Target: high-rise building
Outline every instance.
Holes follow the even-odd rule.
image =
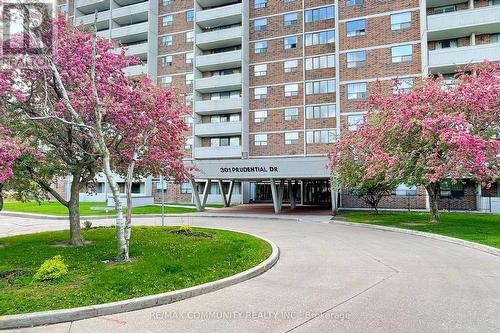
[[[410,89],[414,79],[430,73],[442,73],[451,77],[457,66],[487,60],[500,61],[500,0],[369,0],[243,0],[80,0],[65,2],[59,1],[60,7],[74,24],[93,24],[96,9],[98,34],[128,47],[128,54],[139,56],[145,64],[126,69],[129,75],[147,74],[160,85],[175,88],[192,110],[192,116],[186,119],[191,125],[191,134],[186,143],[186,160],[197,167],[196,182],[179,185],[169,184],[166,195],[168,201],[222,202],[230,197],[233,202],[273,201],[278,212],[283,198],[305,204],[330,204],[332,200],[327,156],[333,143],[343,132],[355,129],[365,114],[361,104],[378,79],[391,87],[393,79],[400,78],[397,89]],[[401,185],[387,207],[404,208],[407,201],[398,201],[399,197],[415,195],[420,198],[412,203],[413,208],[425,208],[426,201],[422,190]],[[480,194],[456,202],[456,209],[479,209],[481,198]],[[356,207],[363,204],[344,192],[340,201],[345,207]],[[458,192],[477,191],[477,185],[464,181]]]

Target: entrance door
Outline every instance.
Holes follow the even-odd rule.
[[[304,191],[304,204],[308,205],[331,206],[331,199],[330,184],[329,180],[309,180],[303,181]]]

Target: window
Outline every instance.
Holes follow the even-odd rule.
[[[193,82],[193,73],[189,73],[185,75],[185,81],[186,85],[191,85]]]
[[[324,56],[320,56],[316,57],[306,58],[306,70],[310,70],[328,68],[333,68],[335,65],[335,60],[334,55],[326,55]]]
[[[321,130],[307,131],[306,134],[306,143],[309,144],[323,144],[334,143],[335,141],[335,130],[331,129],[333,130]]]
[[[306,119],[315,119],[328,118],[332,118],[336,116],[336,108],[335,104],[327,104],[329,105],[311,106],[306,107]]]
[[[185,56],[185,62],[188,63],[192,63],[193,57],[194,56],[193,52],[188,52],[190,53],[186,53]]]
[[[296,25],[298,21],[297,20],[297,13],[288,13],[290,14],[285,14],[283,17],[284,22],[284,26],[291,26]]]
[[[460,181],[456,181],[458,182],[454,183],[453,184],[451,180],[446,180],[441,182],[440,181],[439,187],[440,185],[440,197],[445,198],[459,198],[464,196],[464,190],[463,183]]]
[[[298,84],[288,84],[284,86],[284,93],[285,97],[299,96],[298,95]]]
[[[261,31],[266,30],[267,26],[267,18],[263,18],[259,19],[256,19],[254,22],[254,31]]]
[[[254,145],[257,146],[267,146],[267,134],[255,134],[254,137]]]
[[[490,43],[500,43],[500,34],[494,34],[490,36]]]
[[[194,12],[193,10],[190,10],[186,11],[186,21],[188,22],[192,22],[194,19]]]
[[[225,114],[223,115],[212,115],[210,118],[210,122],[212,123],[216,123],[235,122],[239,122],[240,120],[240,115],[238,114]]]
[[[171,15],[165,15],[167,16],[163,16],[162,21],[162,25],[165,26],[171,26],[173,23],[173,16]]]
[[[395,191],[395,195],[398,196],[405,196],[403,197],[410,196],[416,196],[417,194],[417,190],[416,186],[411,186],[404,184],[400,184],[396,187]]]
[[[193,98],[193,94],[187,94],[184,99],[185,99],[185,105],[189,107],[190,106],[192,105]]]
[[[362,124],[364,117],[363,115],[351,115],[347,117],[347,123],[349,132],[350,131],[355,131],[358,129],[360,124]]]
[[[267,41],[259,41],[254,44],[254,53],[257,54],[263,54],[267,52]]]
[[[346,57],[347,61],[347,68],[355,68],[362,67],[366,66],[367,62],[366,61],[366,51],[358,51],[354,52],[351,52],[347,53]]]
[[[169,35],[170,36],[164,36],[162,37],[162,41],[161,45],[164,46],[171,46],[173,43],[173,37]]]
[[[183,117],[184,121],[189,128],[192,128],[193,122],[193,117],[189,115]]]
[[[365,20],[363,19],[364,20],[359,20],[351,21],[347,22],[346,25],[347,37],[360,36],[366,35],[365,34]]]
[[[284,136],[285,140],[285,145],[289,145],[298,144],[299,142],[299,132],[285,132]]]
[[[284,72],[287,73],[293,73],[297,71],[298,63],[298,62],[299,61],[295,60],[284,61]]]
[[[306,82],[306,95],[316,94],[331,93],[335,92],[335,80],[331,79],[332,80],[323,80],[308,82]]]
[[[353,6],[357,5],[358,6],[363,5],[364,0],[346,0],[346,6]]]
[[[265,8],[267,5],[267,0],[254,0],[254,8]]]
[[[291,3],[295,1],[296,0],[283,0],[284,3]]]
[[[266,121],[267,117],[267,111],[258,111],[254,112],[254,122],[257,123],[261,123]]]
[[[291,36],[289,37],[285,37],[284,40],[284,49],[292,49],[297,47],[297,36]]]
[[[410,93],[412,88],[413,88],[413,79],[411,78],[402,78],[404,79],[399,79],[396,84],[396,85],[393,86],[393,94],[406,94]]]
[[[192,188],[190,183],[188,182],[183,182],[181,185],[180,193],[181,192],[183,194],[191,194],[192,192]]]
[[[259,87],[254,89],[255,98],[256,100],[261,99],[266,99],[267,97],[267,87]]]
[[[286,121],[290,121],[297,120],[298,118],[298,108],[286,108],[284,111],[284,117]]]
[[[390,18],[391,20],[391,30],[396,31],[394,30],[399,30],[406,29],[411,27],[411,23],[412,13],[410,12],[403,12],[405,13],[392,14]]]
[[[437,49],[454,48],[458,47],[458,40],[456,39],[451,39],[447,40],[435,41],[435,48]]]
[[[169,5],[171,4],[173,0],[163,0],[163,4],[164,6]]]
[[[403,62],[412,61],[412,45],[403,45],[405,46],[401,46],[393,47],[391,49],[392,63],[398,63]]]
[[[317,9],[307,10],[305,12],[305,22],[313,22],[322,20],[333,19],[334,17],[334,6],[327,6],[329,7],[315,8]]]
[[[164,56],[162,57],[161,58],[161,66],[164,67],[168,67],[172,66],[172,56]]]
[[[333,30],[327,30],[329,31],[324,31],[316,33],[312,33],[306,34],[305,39],[305,45],[308,46],[322,44],[333,43],[335,40],[335,31]]]
[[[166,76],[168,77],[162,77],[161,80],[161,85],[163,88],[167,88],[171,86],[172,81],[172,77],[170,76]]]
[[[186,33],[186,43],[189,43],[194,42],[194,33],[193,31],[189,31],[187,32]]]
[[[68,5],[66,4],[62,4],[58,6],[59,12],[59,13],[64,14],[66,14],[68,10]]]
[[[265,76],[267,73],[267,64],[259,64],[254,66],[254,76]]]
[[[449,6],[437,7],[433,9],[433,14],[439,14],[451,12],[454,12],[456,9],[455,5],[451,5]]]
[[[347,95],[348,100],[365,99],[366,97],[367,88],[367,84],[365,83],[354,83],[352,84],[348,84],[347,88],[348,96]]]

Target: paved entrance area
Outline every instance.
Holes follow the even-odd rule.
[[[269,215],[274,214],[274,208],[272,204],[242,204],[238,205],[229,207],[215,209],[211,209],[211,213],[243,214],[267,214]],[[311,206],[297,206],[292,210],[288,204],[284,204],[281,211],[280,215],[292,215],[296,216],[303,215],[326,216],[331,216],[331,207]]]
[[[341,225],[259,218],[231,218],[191,216],[166,219],[169,224],[189,223],[197,226],[228,228],[257,234],[273,240],[281,249],[281,259],[270,271],[246,282],[211,293],[172,304],[133,312],[43,327],[10,331],[15,332],[85,333],[138,332],[372,332],[500,332],[500,258],[486,253],[442,241],[410,235]],[[0,235],[64,228],[67,222],[8,217],[0,215]],[[135,219],[135,224],[160,225],[160,218]],[[95,224],[111,224],[111,220],[97,220]]]

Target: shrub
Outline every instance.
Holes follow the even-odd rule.
[[[191,226],[187,225],[181,225],[178,230],[178,231],[185,232],[192,232],[193,230]]]
[[[52,280],[57,279],[68,273],[68,268],[62,259],[61,255],[57,255],[52,258],[44,261],[38,270],[33,277],[35,281],[41,281]]]
[[[90,229],[92,226],[92,222],[88,220],[84,221],[84,228],[86,229]]]

